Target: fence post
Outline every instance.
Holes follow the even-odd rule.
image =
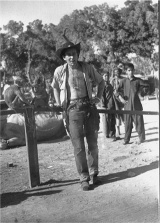
[[[27,149],[28,157],[28,162],[29,180],[29,185],[30,187],[34,187],[40,185],[39,167],[38,158],[37,142],[36,135],[36,131],[35,120],[34,111],[33,107],[26,107],[25,110],[24,114],[25,120],[25,136]]]
[[[102,120],[102,131],[104,136],[106,137],[107,135],[107,125],[106,118],[106,114],[104,113],[105,114],[101,114]]]

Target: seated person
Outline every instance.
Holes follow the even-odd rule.
[[[30,104],[22,92],[22,88],[24,84],[24,82],[23,78],[22,78],[18,76],[14,76],[13,78],[14,80],[14,84],[8,87],[4,92],[4,99],[9,108],[14,109],[18,108],[22,108],[27,105],[31,105]]]

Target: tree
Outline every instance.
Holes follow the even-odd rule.
[[[151,1],[128,1],[125,2],[125,7],[119,10],[115,7],[109,7],[107,3],[86,7],[82,10],[75,10],[69,15],[65,15],[57,26],[53,24],[42,24],[42,21],[38,19],[28,24],[26,31],[23,31],[23,22],[16,22],[12,20],[4,27],[7,33],[1,33],[1,50],[2,60],[6,59],[7,68],[7,72],[12,74],[17,70],[21,70],[22,74],[26,74],[26,67],[28,63],[28,51],[30,43],[32,42],[32,46],[30,50],[31,61],[30,66],[30,72],[34,78],[36,68],[43,73],[44,76],[53,76],[54,71],[57,66],[63,63],[56,55],[56,49],[65,42],[64,35],[64,29],[65,31],[65,36],[75,44],[79,42],[81,43],[81,47],[80,60],[94,64],[97,69],[101,71],[106,68],[111,72],[114,66],[119,62],[128,60],[128,54],[135,53],[140,57],[152,59],[156,58],[154,50],[156,44],[157,46],[159,40],[158,31],[158,9],[157,4],[153,5]]]
[[[156,18],[157,14],[156,7],[151,5],[151,1],[131,1],[127,0],[125,4],[127,6],[120,10],[121,17],[123,25],[122,28],[121,32],[122,36],[120,36],[124,38],[124,49],[126,53],[135,53],[140,56],[150,58],[152,54],[154,49],[154,45],[158,40],[158,19]]]
[[[26,68],[29,64],[30,66],[29,72],[30,70],[32,76],[36,75],[35,70],[38,66],[41,72],[44,76],[49,77],[53,76],[54,69],[60,64],[55,54],[55,48],[56,42],[52,35],[52,33],[50,29],[54,27],[51,23],[50,26],[43,25],[41,20],[36,20],[28,24],[26,32],[23,32],[22,23],[18,23],[11,20],[5,27],[7,32],[1,34],[1,47],[2,45],[1,51],[2,59],[6,61],[6,71],[12,75],[14,75],[16,71],[21,71],[21,75],[26,76]],[[28,50],[32,41],[30,52],[31,59],[28,65]]]

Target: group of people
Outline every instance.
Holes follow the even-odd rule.
[[[117,67],[114,70],[113,74],[114,74],[112,78],[109,78],[109,74],[105,74],[103,75],[105,82],[105,86],[102,99],[103,105],[108,110],[122,110],[122,109],[130,111],[142,111],[143,109],[139,96],[139,92],[141,88],[149,88],[149,84],[141,79],[134,76],[134,65],[131,63],[126,63],[125,68],[126,78],[120,77],[122,70]],[[145,133],[143,115],[139,115],[132,113],[127,113],[123,115],[119,114],[112,114],[108,113],[110,114],[106,114],[106,126],[107,124],[106,133],[106,137],[113,137],[113,141],[120,139],[119,134],[120,136],[120,126],[123,121],[126,129],[125,130],[124,145],[128,144],[130,140],[132,129],[134,124],[139,137],[137,144],[142,144],[145,140]]]
[[[121,109],[122,107],[126,110],[142,110],[142,106],[138,96],[138,90],[140,86],[147,86],[141,79],[134,77],[134,68],[133,64],[128,64],[125,69],[127,77],[119,81],[119,74],[120,70],[118,68],[114,70],[115,76],[109,83],[109,74],[101,75],[97,71],[92,65],[78,60],[80,52],[80,43],[74,44],[67,40],[57,51],[57,55],[64,61],[64,64],[56,68],[51,86],[52,86],[57,107],[58,106],[62,106],[63,110],[63,114],[68,132],[74,148],[74,153],[76,166],[80,181],[80,184],[83,191],[88,191],[91,184],[95,185],[101,183],[98,177],[99,170],[98,151],[98,141],[97,143],[100,119],[96,104],[97,105],[102,100],[106,109]],[[139,137],[139,143],[142,143],[145,139],[145,135],[143,117],[142,115],[135,115],[124,114],[125,132],[124,144],[129,143],[132,129],[134,121]],[[106,137],[116,137],[116,131],[119,138],[119,128],[122,116],[119,115],[107,114],[107,124],[108,128]],[[92,85],[97,86],[97,92],[95,97],[92,96]],[[85,145],[84,137],[86,137],[86,141],[88,145],[88,150],[86,150]],[[22,101],[27,104],[24,98],[18,93]],[[18,91],[18,87],[16,87],[15,91]],[[114,129],[116,125],[118,129]]]
[[[29,106],[34,104],[34,108],[43,107],[47,107],[48,105],[52,106],[54,102],[53,91],[53,90],[48,80],[46,80],[41,76],[37,75],[34,80],[30,85],[26,85],[26,82],[23,77],[19,76],[13,76],[13,79],[14,83],[6,86],[6,88],[4,88],[4,99],[9,108],[13,109],[22,108],[27,105]]]
[[[117,110],[121,109],[133,111],[142,111],[142,105],[138,95],[140,88],[147,88],[150,86],[141,79],[134,76],[134,66],[131,62],[125,65],[126,78],[120,78],[121,69],[115,68],[113,77],[109,82],[109,73],[103,75],[99,74],[92,65],[78,61],[78,59],[80,52],[80,44],[74,44],[68,40],[62,47],[57,50],[57,54],[65,63],[55,70],[52,85],[54,92],[55,99],[57,104],[63,107],[64,118],[65,118],[67,127],[74,149],[74,153],[76,165],[80,180],[82,190],[86,191],[89,190],[91,184],[95,185],[101,183],[98,177],[99,170],[98,167],[98,144],[97,142],[100,118],[96,105],[102,100],[105,107],[111,110]],[[124,145],[128,144],[130,140],[132,129],[134,124],[139,137],[138,144],[143,143],[145,139],[145,133],[143,115],[138,115],[133,113],[129,114],[128,113],[123,116],[119,114],[106,114],[107,122],[107,137],[112,137],[116,141],[120,134],[120,125],[122,121],[124,121],[125,127]],[[97,85],[97,95],[92,98],[92,87]],[[85,136],[88,146],[88,151],[86,152],[84,140]]]

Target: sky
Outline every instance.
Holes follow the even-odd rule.
[[[125,6],[124,3],[127,0],[86,0],[82,1],[78,0],[49,0],[51,1],[45,0],[40,0],[42,1],[36,0],[33,1],[29,0],[24,0],[26,1],[21,0],[13,1],[15,0],[10,1],[6,0],[0,0],[0,26],[2,29],[4,24],[5,25],[11,20],[18,22],[20,21],[24,23],[25,27],[30,22],[32,22],[37,19],[42,20],[42,24],[48,24],[52,23],[52,24],[56,25],[59,23],[61,18],[65,15],[69,15],[70,14],[75,10],[79,10],[92,5],[98,5],[102,4],[106,2],[111,7],[117,5],[119,9],[120,8]],[[153,3],[158,2],[158,0],[152,0]]]
[[[99,5],[103,3],[107,2],[110,7],[113,6],[117,5],[118,7],[122,7],[126,6],[124,4],[125,0],[86,0],[82,1],[78,0],[51,0],[53,1],[44,0],[40,1],[36,0],[33,1],[29,0],[22,1],[24,0],[13,1],[15,0],[10,1],[6,0],[0,0],[0,26],[1,28],[9,22],[9,20],[13,20],[17,22],[21,21],[22,22],[23,22],[25,26],[30,22],[32,22],[37,19],[42,20],[42,24],[48,24],[53,23],[51,24],[57,25],[60,21],[60,20],[64,15],[68,15],[72,13],[75,9],[79,10],[92,5]],[[155,0],[152,2],[157,1]]]

